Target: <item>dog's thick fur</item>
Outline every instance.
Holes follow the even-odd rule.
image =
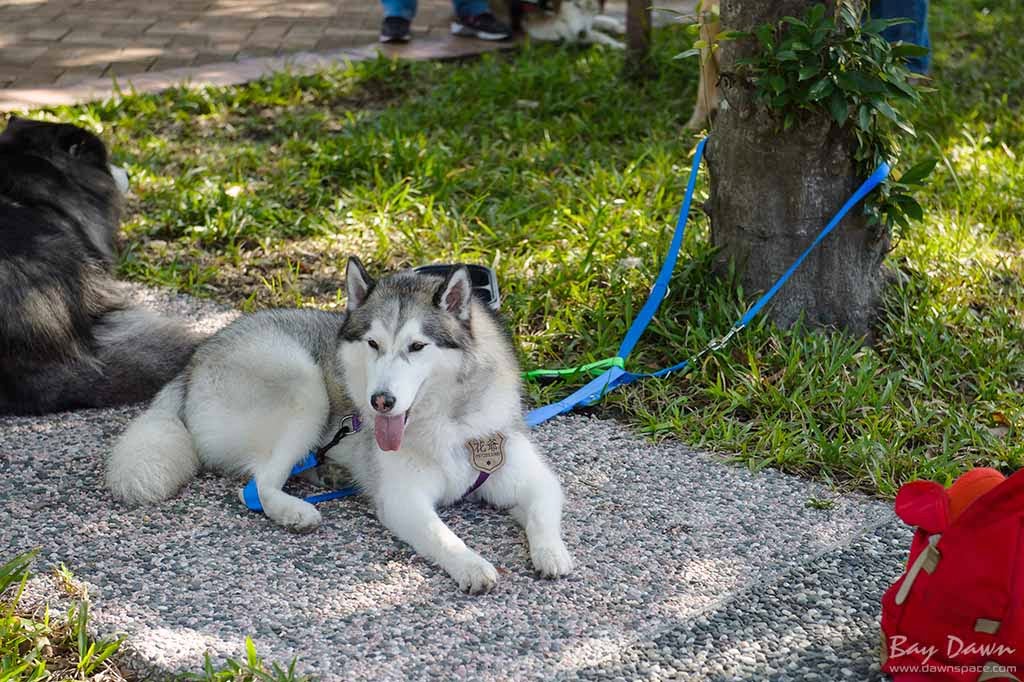
[[[345,415],[358,412],[365,425],[329,451],[328,457],[350,469],[361,489],[371,497],[381,523],[449,573],[464,591],[489,591],[498,580],[494,566],[464,544],[439,518],[434,508],[461,499],[477,478],[466,450],[467,441],[502,433],[508,460],[471,497],[507,509],[526,530],[534,567],[544,576],[557,577],[572,570],[572,560],[561,538],[562,493],[559,482],[532,443],[521,413],[519,372],[512,347],[496,318],[472,293],[467,269],[458,267],[446,279],[404,271],[374,282],[354,257],[347,267],[348,307],[346,314],[314,311],[268,311],[241,318],[202,344],[185,370],[159,393],[149,410],[132,423],[116,445],[107,463],[106,482],[118,498],[146,503],[170,497],[202,467],[254,477],[264,511],[273,521],[297,529],[312,529],[322,520],[314,506],[281,490],[293,467],[312,448],[329,441]]]
[[[42,413],[84,407],[101,407],[148,399],[183,367],[197,340],[183,323],[131,306],[123,287],[113,278],[114,239],[122,213],[121,192],[114,174],[124,172],[108,166],[106,148],[98,137],[76,126],[12,118],[0,137],[0,414]]]

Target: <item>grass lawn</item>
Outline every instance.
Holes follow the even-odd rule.
[[[694,101],[697,62],[670,59],[694,41],[692,29],[676,28],[657,33],[658,79],[641,85],[622,82],[620,53],[530,46],[519,53],[460,64],[362,63],[313,77],[280,76],[242,87],[129,98],[122,102],[61,109],[53,115],[100,131],[132,174],[135,194],[124,231],[121,272],[127,278],[215,298],[249,309],[280,305],[339,306],[344,256],[357,252],[375,270],[455,259],[487,263],[498,270],[506,310],[528,368],[577,364],[611,356],[647,292],[667,247],[696,138],[682,129]],[[604,403],[654,438],[671,436],[728,453],[752,467],[772,466],[888,496],[904,481],[921,476],[947,482],[973,464],[1012,470],[1024,464],[1024,188],[1024,23],[1018,2],[932,2],[935,87],[914,117],[920,136],[907,140],[902,169],[928,156],[942,157],[930,186],[920,194],[926,220],[900,234],[888,265],[903,274],[889,293],[873,349],[852,338],[780,331],[762,323],[743,332],[728,349],[704,358],[700,371],[623,390]],[[752,298],[710,275],[706,219],[696,208],[670,296],[631,360],[631,369],[654,368],[685,357],[725,331]],[[534,402],[560,397],[568,385],[532,386]],[[707,196],[707,177],[702,176],[695,207]]]

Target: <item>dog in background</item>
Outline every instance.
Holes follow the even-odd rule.
[[[103,407],[148,399],[182,369],[198,339],[184,323],[132,306],[123,285],[114,279],[114,241],[122,213],[122,195],[129,185],[125,171],[109,164],[106,147],[96,135],[75,126],[12,117],[0,137],[0,414],[34,414],[86,407]]]
[[[522,30],[534,40],[570,44],[599,44],[618,49],[625,49],[624,43],[612,37],[609,33],[621,35],[625,34],[625,27],[621,21],[603,14],[604,0],[540,0],[534,1],[508,0],[509,21],[515,30]]]

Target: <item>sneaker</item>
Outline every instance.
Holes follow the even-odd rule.
[[[507,39],[512,35],[511,29],[500,21],[490,12],[486,12],[473,16],[462,16],[451,24],[451,33],[457,36],[470,37],[494,41]]]
[[[409,41],[411,37],[411,32],[410,30],[411,22],[403,17],[393,16],[389,16],[384,18],[379,39],[381,43],[404,43]]]

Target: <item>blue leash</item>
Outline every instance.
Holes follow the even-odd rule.
[[[353,414],[343,417],[340,427],[331,441],[326,445],[309,452],[303,460],[293,466],[290,476],[298,475],[321,464],[326,453],[345,437],[360,430],[361,424],[359,417]],[[305,501],[314,504],[355,495],[359,493],[359,488],[355,486],[350,486],[341,489],[304,497]],[[264,512],[259,496],[256,480],[252,477],[243,490],[242,497],[245,504],[251,511]]]
[[[706,353],[720,349],[752,320],[777,293],[810,254],[838,225],[851,209],[888,176],[890,167],[884,162],[874,172],[855,192],[805,250],[768,291],[764,293],[730,329],[724,337],[714,340],[696,355],[672,366],[650,373],[631,373],[618,366],[613,366],[564,399],[532,410],[526,415],[525,420],[530,427],[535,427],[558,415],[566,413],[578,406],[592,404],[616,388],[647,378],[663,377],[686,368]],[[649,325],[666,295],[684,239],[686,226],[707,137],[697,144],[685,193],[668,253],[645,303],[631,325],[619,348],[617,356],[624,363]],[[354,495],[360,491],[356,486],[350,486],[342,489],[304,498],[313,504]],[[310,453],[292,469],[293,476],[319,465],[319,456],[335,444],[337,439],[332,444]],[[262,510],[254,478],[244,487],[243,498],[248,508],[258,512]],[[479,486],[479,481],[471,490]]]
[[[838,225],[851,209],[888,176],[891,167],[883,162],[845,203],[805,250],[768,291],[764,293],[730,329],[724,337],[714,340],[696,355],[672,366],[650,373],[630,373],[618,366],[613,366],[564,399],[532,410],[524,417],[529,427],[535,427],[558,415],[566,413],[581,405],[593,404],[615,388],[647,378],[662,377],[686,368],[706,353],[720,349],[752,320],[777,293],[810,254]],[[697,144],[686,191],[669,251],[653,287],[642,309],[631,325],[619,348],[618,357],[625,361],[650,323],[666,295],[682,243],[695,185],[707,137]]]

